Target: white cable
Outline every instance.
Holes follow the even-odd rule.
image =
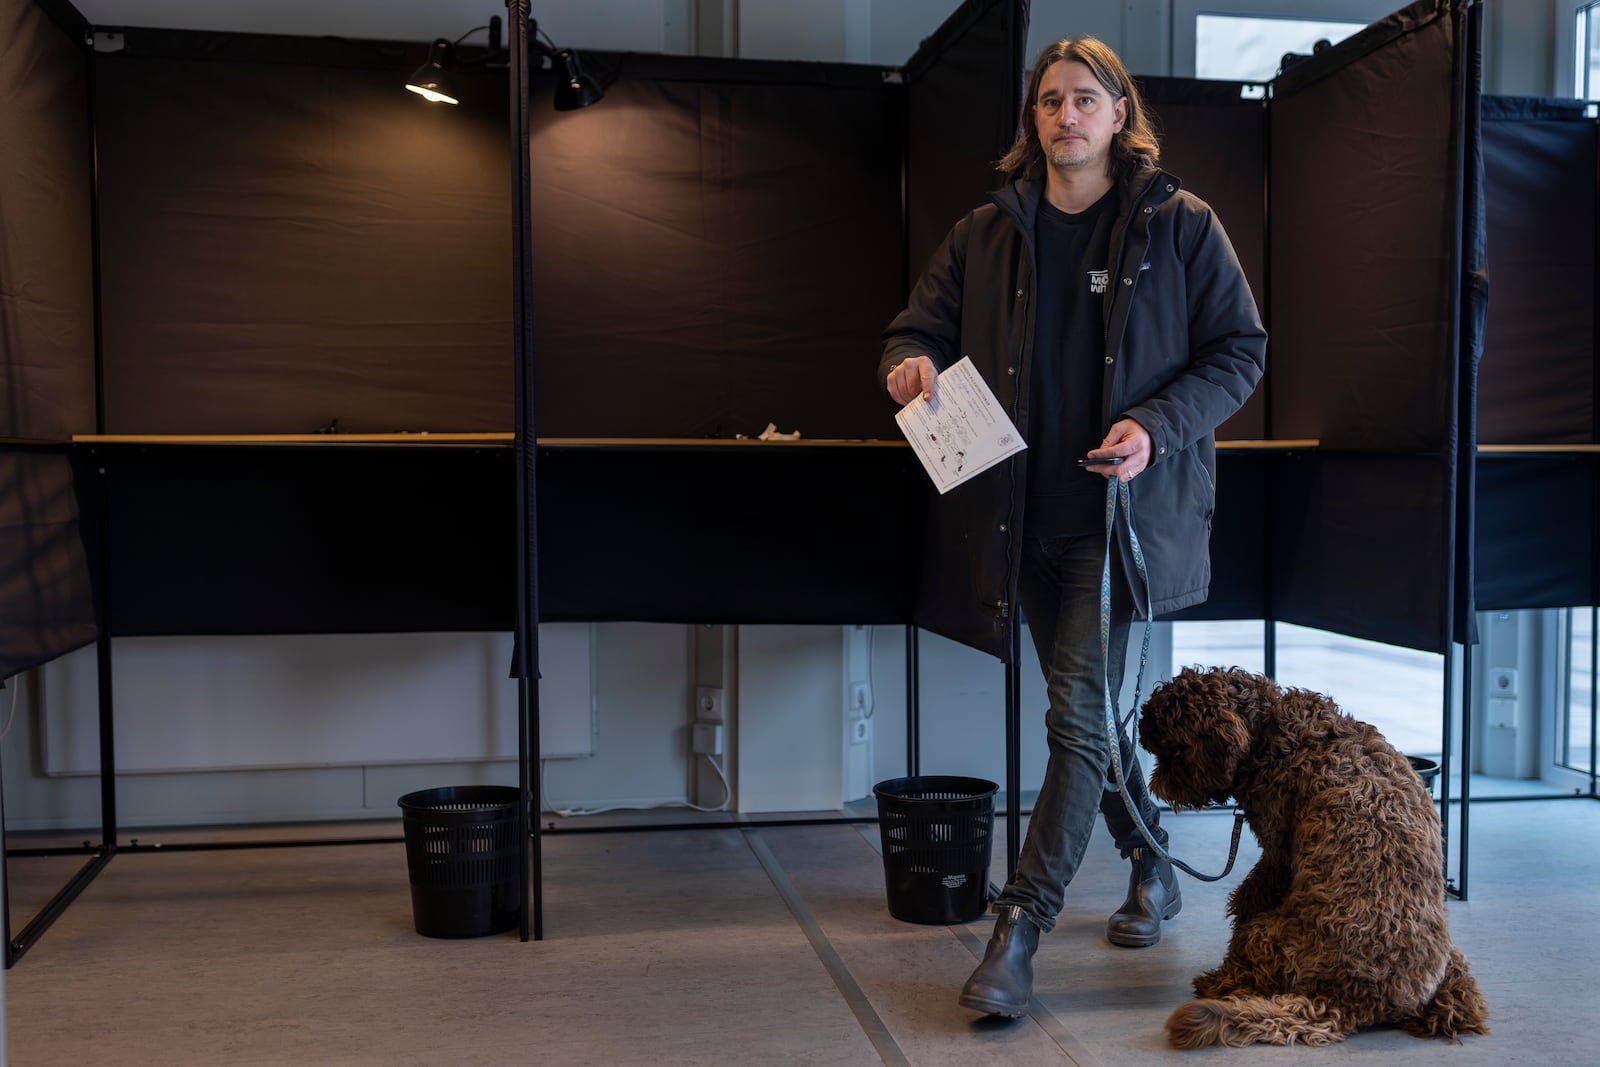
[[[723,784],[725,794],[723,800],[715,807],[697,805],[687,801],[665,801],[649,805],[613,805],[595,808],[585,808],[579,807],[559,808],[549,805],[543,790],[545,779],[543,769],[545,761],[541,759],[541,799],[547,810],[558,816],[565,817],[586,816],[625,810],[632,811],[643,811],[684,807],[703,812],[724,812],[731,801],[731,785],[722,767],[708,754],[701,753],[713,767]]]
[[[866,707],[862,716],[863,720],[872,718],[875,712],[875,690],[873,648],[875,637],[875,626],[870,625],[866,627],[867,636],[866,640],[867,646],[866,652],[867,666],[867,696]]]
[[[713,807],[696,805],[686,802],[687,806],[697,811],[710,812],[725,811],[731,799],[731,786],[725,773],[717,761],[708,754],[701,753],[711,765],[721,780],[724,787],[724,798],[717,806]]]

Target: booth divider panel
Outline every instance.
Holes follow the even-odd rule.
[[[90,643],[98,636],[91,573],[80,529],[81,521],[72,465],[64,449],[0,447],[0,681]]]
[[[952,226],[1005,181],[994,165],[1009,149],[1017,134],[1024,68],[1035,57],[1025,55],[1030,7],[1026,0],[967,0],[907,63],[905,152],[906,156],[906,285],[913,285]]]
[[[1266,310],[1265,190],[1267,119],[1264,101],[1240,98],[1241,83],[1197,79],[1138,78],[1144,98],[1155,117],[1162,144],[1161,166],[1181,179],[1182,187],[1208,203],[1217,213],[1241,263],[1263,318]],[[1261,386],[1243,407],[1218,428],[1216,437],[1229,440],[1256,440],[1266,438],[1266,386]]]
[[[219,446],[97,446],[93,462],[104,468],[109,515],[110,626],[111,636],[482,631],[509,631],[513,626],[516,558],[512,450],[446,446]]]
[[[627,64],[601,104],[569,114],[535,112],[533,182],[535,356],[540,435],[659,438],[757,436],[769,422],[809,438],[896,438],[892,409],[875,383],[879,333],[900,304],[899,142],[889,134],[898,121],[899,94],[883,86],[650,80],[628,81]]]
[[[1563,117],[1557,101],[1485,98],[1482,132],[1485,159],[1490,291],[1486,336],[1478,390],[1478,440],[1491,444],[1583,444],[1595,442],[1596,339],[1595,335],[1597,126],[1574,101]]]
[[[1295,68],[1294,88],[1275,93],[1271,108],[1270,212],[1272,363],[1269,384],[1273,436],[1318,439],[1324,447],[1421,452],[1443,449],[1455,430],[1456,334],[1461,279],[1456,275],[1463,176],[1451,136],[1460,112],[1455,79],[1455,29],[1452,17],[1419,15],[1440,5],[1419,3]]]
[[[1272,563],[1270,580],[1272,619],[1436,653],[1446,652],[1450,641],[1444,611],[1449,572],[1440,568],[1441,547],[1452,535],[1453,510],[1449,469],[1436,458],[1371,457],[1306,454],[1275,457],[1271,478],[1272,509],[1269,515]]]
[[[1210,539],[1211,591],[1207,601],[1167,617],[1177,620],[1232,620],[1269,618],[1267,591],[1268,561],[1267,539],[1270,483],[1268,477],[1272,456],[1218,453],[1217,496]]]
[[[503,93],[491,95],[485,78],[458,108],[431,107],[402,89],[404,57],[383,63],[375,45],[367,67],[210,60],[197,56],[143,55],[138,31],[127,32],[128,53],[95,56],[100,174],[106,433],[309,433],[335,421],[346,431],[504,431],[511,425],[509,188]]]
[[[516,553],[511,448],[419,444],[403,445],[95,445],[93,462],[106,469],[111,522],[112,630],[113,636],[464,631],[509,631],[514,613]],[[736,623],[902,624],[910,620],[913,557],[885,566],[882,544],[911,542],[922,508],[924,475],[908,449],[868,445],[655,447],[643,441],[590,448],[538,449],[540,620]]]
[[[1504,611],[1587,606],[1600,603],[1600,591],[1596,587],[1596,549],[1595,456],[1536,457],[1510,455],[1479,457],[1477,473],[1475,600],[1480,611]]]
[[[33,2],[13,2],[0,9],[0,141],[5,159],[0,168],[0,387],[0,437],[60,441],[95,428],[95,375],[91,199],[91,152],[87,54],[81,42],[73,40]]]
[[[100,57],[108,432],[307,432],[337,422],[341,431],[505,431],[511,424],[509,217],[503,72],[478,71],[460,108],[433,108],[401,90],[401,61],[371,45],[363,65],[333,66],[322,48],[297,61],[292,40],[277,63],[240,44],[229,62],[204,59],[204,42],[161,35],[148,45],[132,30],[127,54]],[[812,437],[889,436],[892,415],[873,386],[879,332],[901,302],[899,93],[873,69],[842,65],[754,64],[741,82],[738,67],[685,57],[621,58],[605,101],[575,113],[536,107],[532,144],[534,359],[540,433],[564,436],[756,436],[770,421]]]

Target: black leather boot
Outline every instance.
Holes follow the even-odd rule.
[[[1182,903],[1176,872],[1170,863],[1149,849],[1139,848],[1131,851],[1132,869],[1127,897],[1117,912],[1108,919],[1107,936],[1111,944],[1123,947],[1144,947],[1156,944],[1160,940],[1162,920],[1172,918],[1180,911]]]
[[[1040,929],[1017,905],[1006,905],[998,908],[994,931],[988,943],[984,959],[963,987],[958,1001],[962,1006],[991,1015],[1017,1017],[1026,1013],[1030,1002],[1033,978],[1032,958],[1038,946]]]

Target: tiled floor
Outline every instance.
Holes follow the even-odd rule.
[[[1163,1019],[1188,993],[1189,977],[1220,960],[1227,935],[1223,898],[1254,858],[1248,835],[1235,873],[1219,884],[1184,879],[1185,906],[1155,948],[1116,950],[1103,939],[1104,916],[1122,899],[1127,868],[1099,835],[1058,924],[1038,952],[1035,1012],[1011,1024],[982,1019],[956,1006],[954,995],[982,952],[988,920],[956,927],[907,925],[888,916],[875,825],[788,826],[548,836],[544,843],[546,940],[523,944],[514,933],[458,942],[420,938],[413,929],[403,844],[120,854],[6,977],[7,1036],[12,1067],[54,1064],[831,1064],[1225,1064],[1590,1065],[1600,1063],[1594,973],[1600,947],[1600,802],[1576,800],[1476,804],[1472,812],[1471,900],[1449,905],[1452,928],[1490,1002],[1494,1034],[1454,1046],[1378,1031],[1327,1049],[1172,1050],[1164,1044]],[[1231,819],[1216,813],[1169,817],[1177,852],[1202,871],[1221,868]],[[10,864],[17,922],[72,862],[23,858]]]

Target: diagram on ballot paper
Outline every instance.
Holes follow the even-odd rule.
[[[933,400],[916,397],[896,414],[897,424],[941,495],[1026,447],[1008,416],[970,359],[965,357],[940,373]]]

